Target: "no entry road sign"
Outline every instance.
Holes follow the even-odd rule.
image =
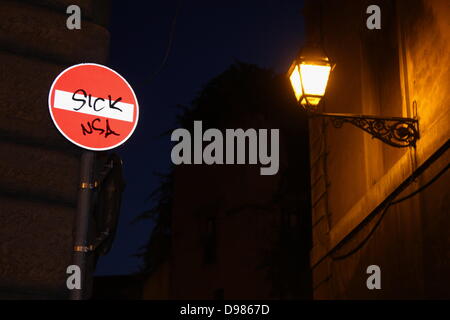
[[[131,87],[125,79],[112,69],[98,64],[87,63],[75,65],[66,69],[54,80],[49,93],[49,110],[54,123],[63,136],[73,143],[83,148],[91,150],[108,150],[123,144],[133,133],[137,125],[139,114],[139,108],[137,99]]]

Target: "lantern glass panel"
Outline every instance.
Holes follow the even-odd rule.
[[[301,82],[300,74],[298,66],[296,65],[293,70],[290,76],[290,81],[294,91],[297,100],[298,102],[303,94],[303,92]]]
[[[320,65],[308,64],[302,63],[304,64],[300,64],[300,77],[303,90],[305,95],[320,96],[320,97],[324,96],[327,85],[328,80],[331,69],[331,65]]]

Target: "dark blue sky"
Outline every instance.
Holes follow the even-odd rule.
[[[171,164],[170,159],[171,144],[169,135],[160,138],[160,134],[174,127],[175,117],[179,110],[174,107],[179,104],[187,105],[208,81],[225,70],[235,59],[275,70],[279,72],[286,72],[303,41],[302,0],[267,1],[261,0],[222,1],[184,0],[178,15],[172,48],[164,69],[152,80],[152,75],[158,70],[165,55],[172,23],[176,11],[178,0],[168,1],[159,0],[143,1],[133,1],[113,0],[111,27],[111,49],[109,66],[125,77],[135,90],[140,106],[140,119],[134,135],[122,146],[116,149],[124,161],[124,172],[127,185],[122,202],[122,209],[116,238],[110,253],[99,260],[96,275],[127,274],[138,271],[141,261],[134,256],[149,238],[152,226],[150,222],[130,223],[134,218],[151,206],[148,196],[159,183],[153,172],[166,172]]]

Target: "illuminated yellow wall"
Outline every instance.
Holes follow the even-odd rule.
[[[416,148],[398,149],[382,143],[361,130],[349,125],[337,130],[324,120],[316,119],[310,121],[311,176],[312,192],[313,247],[311,257],[314,279],[314,297],[318,299],[341,298],[425,298],[440,294],[450,296],[450,291],[437,281],[440,276],[444,283],[450,281],[445,269],[450,270],[450,264],[444,257],[450,246],[447,234],[450,227],[448,200],[449,178],[445,175],[434,185],[416,197],[390,208],[378,230],[364,248],[347,259],[335,260],[331,258],[350,251],[363,239],[378,218],[379,214],[339,250],[335,250],[337,244],[346,237],[369,215],[377,212],[377,207],[417,168],[448,140],[450,117],[448,109],[450,105],[450,28],[449,24],[450,8],[447,0],[416,0],[378,1],[382,14],[382,30],[370,30],[366,28],[366,9],[370,1],[352,1],[324,0],[323,35],[325,47],[330,57],[337,65],[331,75],[322,111],[404,117],[418,117],[421,136]],[[382,269],[384,289],[371,291],[366,288],[366,267],[377,263]],[[413,191],[430,180],[450,158],[447,151],[412,185],[402,195]],[[306,1],[307,34],[316,38],[318,26],[315,17],[318,9],[316,1]]]

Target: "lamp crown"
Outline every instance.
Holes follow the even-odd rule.
[[[300,51],[298,56],[299,58],[299,62],[306,61],[313,61],[317,63],[320,62],[326,63],[330,63],[330,61],[324,50],[320,45],[316,44],[311,44],[304,46]]]

